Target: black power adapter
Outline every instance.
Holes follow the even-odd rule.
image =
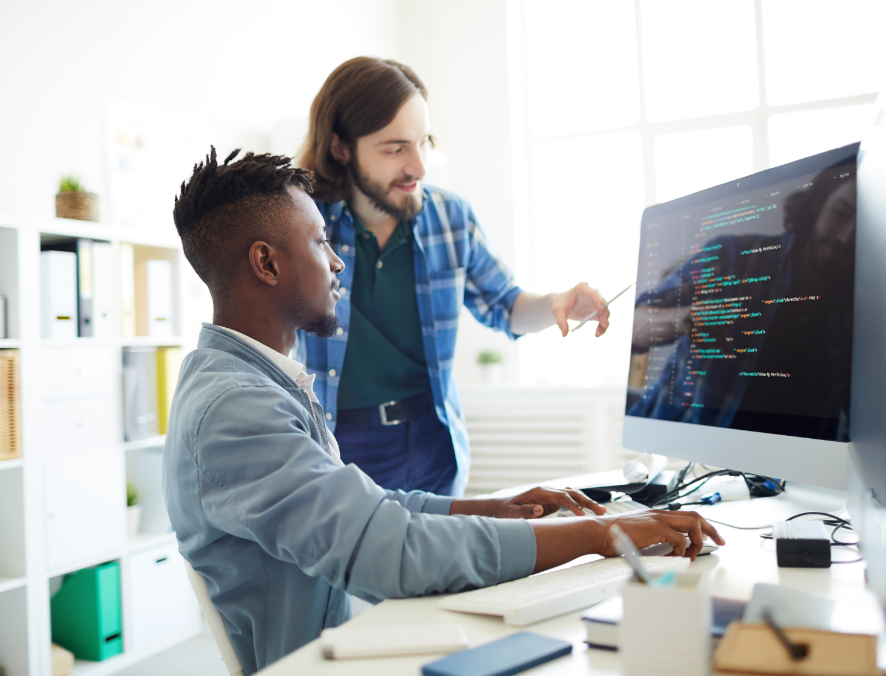
[[[801,567],[824,568],[831,567],[831,541],[822,521],[793,521],[779,521],[774,523],[772,536],[776,544],[777,563],[779,567]]]

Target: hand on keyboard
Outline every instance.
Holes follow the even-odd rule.
[[[519,495],[507,498],[456,499],[450,507],[450,514],[463,514],[505,518],[514,518],[533,519],[545,516],[564,508],[577,515],[585,515],[584,510],[594,515],[606,514],[605,508],[589,498],[580,491],[572,489],[561,490],[544,487],[536,487]]]
[[[679,556],[686,556],[694,560],[704,545],[705,537],[708,537],[718,545],[725,545],[724,541],[715,528],[694,511],[675,511],[650,510],[643,512],[638,512],[599,518],[600,523],[617,523],[633,542],[638,550],[662,543],[672,546],[674,555]],[[605,540],[598,552],[604,556],[617,556],[613,536],[608,531]]]

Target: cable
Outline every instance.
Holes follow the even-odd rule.
[[[784,491],[786,482],[782,480],[774,479],[760,475],[748,474],[732,470],[721,469],[712,471],[684,483],[683,480],[694,463],[688,463],[678,475],[675,488],[658,498],[650,507],[654,508],[663,503],[670,503],[667,508],[673,511],[679,508],[673,506],[673,501],[683,499],[695,492],[713,478],[719,476],[727,476],[742,477],[747,485],[750,497],[769,497],[777,495]],[[694,489],[681,495],[682,490],[699,483]],[[712,503],[702,502],[686,503],[692,505]]]
[[[706,517],[705,518],[706,521],[716,523],[723,526],[741,530],[761,530],[773,527],[773,524],[769,524],[760,526],[737,526],[713,519]]]
[[[839,524],[834,529],[831,534],[832,546],[844,546],[851,547],[853,546],[857,548],[859,542],[844,542],[836,540],[836,533],[842,528],[847,528],[854,531],[850,525],[844,524]]]
[[[715,476],[723,476],[727,475],[734,476],[740,476],[741,472],[736,472],[732,470],[719,470],[698,477],[684,484],[678,486],[662,496],[650,506],[654,509],[658,504],[666,503],[678,497],[681,492],[687,488],[703,480],[709,479]]]

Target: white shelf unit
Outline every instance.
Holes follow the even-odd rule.
[[[122,354],[124,347],[180,347],[182,273],[187,265],[177,238],[107,225],[62,219],[39,220],[0,214],[0,295],[7,296],[9,337],[0,341],[0,349],[19,350],[22,429],[22,458],[0,461],[0,664],[6,676],[49,675],[51,634],[50,597],[66,573],[108,561],[120,562],[124,653],[101,662],[77,662],[74,672],[77,676],[110,674],[199,633],[203,627],[195,600],[176,586],[175,593],[184,600],[172,635],[133,629],[144,624],[141,610],[154,591],[167,594],[172,573],[175,585],[188,583],[177,558],[175,536],[171,533],[142,534],[131,540],[126,537],[126,468],[142,453],[158,453],[165,439],[159,436],[135,442],[124,442],[122,418]],[[111,243],[114,263],[113,320],[118,336],[106,339],[80,338],[64,341],[42,340],[40,316],[40,244],[79,237]],[[175,337],[120,336],[120,243],[133,244],[137,256],[170,260],[173,271]],[[161,577],[144,568],[153,559],[167,564]]]

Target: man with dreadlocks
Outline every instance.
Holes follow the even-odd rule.
[[[383,490],[356,466],[342,464],[336,441],[324,423],[324,411],[313,392],[313,380],[290,355],[298,329],[325,336],[336,330],[337,275],[344,267],[327,242],[324,220],[310,197],[311,173],[291,166],[287,157],[248,154],[235,163],[236,150],[219,166],[214,148],[177,197],[173,214],[187,259],[210,290],[214,305],[213,324],[204,324],[197,348],[184,359],[173,402],[163,461],[165,499],[182,555],[207,581],[210,597],[224,618],[227,631],[247,675],[253,673],[351,617],[349,593],[370,601],[469,589],[503,582],[547,569],[589,553],[615,555],[609,527],[616,520],[639,547],[668,541],[678,554],[695,557],[706,534],[723,543],[712,527],[694,513],[650,512],[637,516],[529,521],[565,506],[581,516],[583,507],[601,515],[603,509],[579,492],[536,488],[511,499],[455,499],[418,491]]]

